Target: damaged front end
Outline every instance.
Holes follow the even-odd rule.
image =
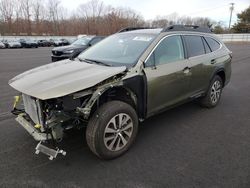
[[[99,99],[102,94],[109,89],[117,86],[122,85],[122,77],[126,74],[124,73],[112,77],[103,81],[91,88],[78,92],[61,97],[43,100],[27,95],[23,93],[19,96],[15,96],[14,106],[12,112],[15,115],[17,115],[16,120],[31,135],[35,140],[39,142],[36,148],[36,154],[43,153],[49,156],[49,159],[52,160],[57,157],[59,153],[66,155],[65,151],[58,148],[57,145],[58,142],[62,141],[66,130],[73,128],[80,128],[86,126],[89,118],[94,108],[98,108],[99,104]]]
[[[57,146],[57,142],[61,141],[63,137],[65,127],[64,126],[65,123],[69,122],[72,118],[68,112],[63,110],[62,104],[60,100],[56,99],[43,101],[27,95],[23,94],[20,96],[16,96],[15,99],[14,107],[12,111],[13,114],[17,115],[16,120],[36,141],[40,141],[36,147],[36,154],[39,154],[41,152],[49,156],[49,159],[52,160],[57,157],[59,153],[66,155],[66,151],[60,150]]]

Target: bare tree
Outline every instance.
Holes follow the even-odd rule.
[[[42,33],[41,30],[41,21],[45,19],[45,9],[43,3],[39,0],[33,0],[32,7],[32,11],[34,16],[35,28],[36,28],[35,30],[37,34],[41,34]]]
[[[94,30],[94,33],[98,34],[97,23],[98,25],[101,16],[104,16],[104,4],[102,1],[96,0],[92,0],[84,4],[80,5],[78,11],[80,12],[79,16],[81,17],[85,20],[87,28],[87,33],[90,33],[90,30]]]
[[[163,28],[168,26],[169,24],[169,20],[165,17],[158,16],[152,21],[151,22],[151,26],[155,28]]]
[[[13,6],[14,12],[14,16],[15,20],[13,24],[13,29],[15,33],[20,33],[22,30],[22,17],[21,4],[20,0],[14,0],[14,8]]]
[[[13,1],[7,0],[1,0],[0,3],[0,11],[3,19],[7,26],[7,29],[3,32],[12,33],[12,29],[13,15],[14,14]]]
[[[21,34],[25,33],[30,35],[34,33],[41,35],[45,34],[50,35],[67,35],[90,34],[108,35],[118,31],[122,28],[132,26],[141,26],[164,27],[174,24],[197,25],[212,27],[215,23],[208,18],[194,18],[187,16],[179,16],[176,12],[165,16],[158,16],[154,19],[149,21],[145,21],[141,14],[130,8],[120,7],[113,7],[110,5],[106,5],[100,0],[92,0],[79,6],[77,11],[68,12],[68,9],[60,5],[60,0],[0,0],[0,34]]]
[[[61,6],[58,7],[58,11],[59,27],[60,35],[67,35],[69,26],[68,15],[68,10],[65,8]]]
[[[58,35],[60,34],[59,27],[59,19],[58,15],[60,2],[59,0],[48,0],[47,7],[49,11],[49,18],[51,22],[52,20],[53,25],[53,29],[55,34]]]
[[[211,28],[215,22],[211,21],[211,19],[204,17],[206,18],[201,17],[197,17],[193,19],[193,21],[194,25],[198,25]]]
[[[26,26],[27,34],[30,35],[32,34],[31,19],[32,14],[31,16],[32,1],[30,0],[21,0],[21,9],[24,16],[24,18],[26,21]]]

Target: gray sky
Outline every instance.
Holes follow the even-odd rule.
[[[107,5],[111,5],[115,7],[123,6],[124,7],[129,7],[139,12],[146,20],[153,19],[157,16],[163,16],[171,14],[176,13],[180,16],[203,17],[208,17],[216,21],[222,21],[227,27],[229,19],[229,3],[235,3],[235,9],[233,15],[232,21],[236,22],[237,18],[236,14],[247,8],[250,4],[250,0],[185,0],[139,0],[107,0],[103,1]],[[71,10],[76,9],[79,5],[89,1],[90,0],[61,0],[61,5],[62,5]]]

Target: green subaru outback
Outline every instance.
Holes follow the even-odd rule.
[[[112,35],[84,52],[74,59],[60,61],[52,64],[48,64],[22,73],[9,81],[10,85],[22,94],[15,97],[14,107],[12,112],[17,115],[16,120],[39,142],[36,148],[36,153],[41,152],[48,155],[52,161],[59,153],[66,155],[65,151],[58,148],[56,143],[62,141],[67,129],[86,127],[86,140],[91,151],[102,159],[111,159],[117,157],[126,152],[135,140],[138,129],[138,124],[153,115],[187,101],[197,99],[203,107],[210,108],[215,107],[219,102],[223,89],[230,80],[232,55],[225,45],[208,29],[197,26],[187,26],[176,25],[163,29],[147,29],[129,28]]]

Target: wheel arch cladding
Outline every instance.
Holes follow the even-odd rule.
[[[147,82],[145,74],[141,75],[139,75],[129,78],[125,80],[124,81],[124,85],[127,89],[128,88],[136,95],[137,99],[136,109],[138,116],[140,119],[144,119],[146,118],[147,108],[146,102],[147,100]]]
[[[216,73],[216,75],[220,76],[221,80],[222,78],[223,85],[224,87],[226,78],[225,74],[225,71],[222,69],[220,71],[219,69]]]
[[[213,74],[211,74],[210,82],[211,84],[211,82],[216,75],[220,76],[222,80],[223,84],[223,88],[224,87],[226,79],[225,70],[224,68],[217,68],[216,71],[215,69]]]
[[[101,105],[111,100],[119,100],[127,103],[133,107],[136,111],[139,118],[144,119],[146,116],[146,87],[145,83],[146,79],[144,75],[139,75],[123,80],[123,85],[113,87],[108,89],[101,95],[96,103],[93,107],[91,111],[92,111],[92,113]]]

